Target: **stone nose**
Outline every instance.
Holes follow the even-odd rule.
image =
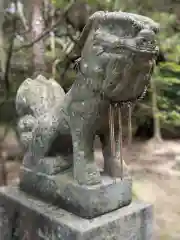
[[[154,41],[155,39],[155,33],[150,29],[144,29],[142,30],[141,30],[139,34],[140,36],[145,38],[146,39],[150,41]]]

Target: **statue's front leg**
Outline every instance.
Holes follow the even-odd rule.
[[[73,156],[74,162],[73,171],[74,179],[80,184],[92,185],[95,184],[100,183],[100,173],[98,168],[96,165],[94,157],[94,150],[93,146],[94,140],[94,134],[90,128],[88,130],[88,126],[84,127],[82,127],[76,126],[78,127],[73,127],[72,131],[73,149]]]

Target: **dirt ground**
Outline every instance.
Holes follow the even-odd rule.
[[[132,147],[132,151],[127,151],[127,149],[123,150],[125,151],[124,155],[127,161],[132,172],[133,178],[133,190],[138,199],[140,199],[146,202],[152,203],[154,207],[155,221],[155,225],[156,239],[170,240],[175,239],[180,240],[180,203],[179,205],[180,197],[180,171],[171,169],[174,164],[175,164],[176,160],[180,154],[180,141],[166,141],[159,143],[152,141],[143,142],[136,142]]]
[[[129,168],[133,177],[133,191],[137,198],[154,205],[154,213],[155,221],[154,228],[155,226],[156,239],[171,240],[179,240],[180,238],[180,170],[173,170],[172,166],[176,161],[177,158],[180,157],[180,140],[174,141],[163,141],[162,143],[158,143],[151,140],[143,142],[136,141],[129,149],[125,148],[123,150],[123,155],[126,162],[129,166]],[[17,178],[18,178],[19,164],[14,162],[8,162],[7,166],[8,174],[8,180],[9,184]],[[101,153],[98,149],[96,152],[96,158],[101,159]]]

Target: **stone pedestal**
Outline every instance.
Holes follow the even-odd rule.
[[[79,185],[73,178],[72,170],[65,171],[60,174],[52,175],[48,175],[37,171],[33,171],[29,169],[25,168],[21,168],[20,189],[25,192],[39,198],[43,200],[66,210],[78,216],[89,219],[96,217],[115,210],[130,204],[132,199],[132,180],[129,176],[122,178],[124,179],[116,178],[114,179],[106,175],[101,174],[101,183],[94,185]]]
[[[145,204],[141,202],[133,202],[129,205],[90,220],[79,217],[62,209],[58,208],[36,199],[19,190],[19,187],[15,186],[9,186],[11,187],[0,188],[0,240],[18,240],[22,239],[31,240],[153,240],[152,209],[151,205]]]

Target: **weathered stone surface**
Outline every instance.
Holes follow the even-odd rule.
[[[18,240],[22,239],[37,240],[153,240],[152,206],[141,202],[133,202],[128,206],[96,218],[89,220],[78,217],[64,210],[55,208],[54,206],[47,204],[29,196],[22,192],[16,187],[6,187],[0,189],[0,205],[5,214],[0,216],[0,240]],[[8,234],[6,233],[8,228]]]
[[[141,240],[152,239],[152,213],[150,207],[142,204],[133,203],[127,207],[123,207],[131,203],[132,191],[132,184],[122,157],[122,133],[121,114],[122,104],[128,105],[141,99],[148,84],[154,68],[154,60],[158,51],[155,36],[158,30],[158,25],[152,20],[146,17],[134,14],[119,12],[97,12],[90,17],[79,41],[82,46],[81,57],[79,63],[79,71],[70,91],[65,94],[62,88],[53,80],[48,80],[42,76],[33,79],[27,79],[19,88],[16,98],[16,107],[20,118],[18,124],[19,136],[25,151],[20,181],[21,192],[18,187],[10,187],[0,191],[0,205],[2,209],[2,222],[4,230],[2,234],[3,240],[26,239],[36,240],[41,239],[81,240],[132,239]],[[95,162],[94,155],[94,138],[99,135],[102,145],[102,151],[104,159],[104,171],[102,175]],[[109,127],[106,132],[101,125],[109,112]],[[114,128],[115,108],[118,114],[118,128]],[[50,206],[25,194],[25,192],[46,201]],[[11,230],[10,235],[7,235],[7,225]],[[61,207],[58,210],[55,206]]]
[[[149,82],[153,71],[154,63],[158,49],[157,45],[155,41],[155,36],[158,31],[158,25],[152,20],[146,17],[135,14],[120,12],[100,12],[93,13],[84,29],[79,41],[79,44],[83,46],[79,66],[79,71],[75,80],[69,92],[64,94],[59,85],[57,87],[60,98],[54,97],[53,102],[49,91],[54,94],[54,87],[49,86],[49,90],[46,86],[46,79],[43,84],[38,84],[39,94],[34,99],[34,87],[40,80],[34,79],[32,84],[29,82],[27,89],[23,89],[24,83],[21,85],[17,95],[16,105],[22,124],[20,135],[27,143],[28,147],[24,157],[23,163],[26,168],[34,169],[36,165],[48,152],[57,136],[62,136],[59,146],[63,143],[64,136],[68,135],[73,140],[68,145],[73,151],[73,178],[80,184],[93,185],[101,182],[101,178],[99,170],[96,165],[94,159],[94,137],[99,134],[102,144],[102,148],[104,159],[104,169],[107,174],[112,177],[123,177],[122,172],[122,164],[119,164],[119,157],[122,153],[118,141],[119,132],[115,131],[115,154],[112,150],[110,143],[110,134],[102,128],[102,124],[109,109],[109,106],[116,104],[120,107],[124,103],[134,102],[142,96]],[[23,123],[27,120],[27,116],[29,123],[27,132]],[[42,105],[41,98],[44,100]],[[29,140],[25,139],[26,135]]]
[[[132,181],[130,177],[125,178],[121,180],[120,178],[113,179],[110,177],[101,175],[102,183],[91,186],[85,185],[80,185],[74,180],[72,175],[72,171],[68,171],[60,174],[50,176],[45,174],[38,173],[29,169],[21,169],[21,179],[20,188],[24,191],[30,194],[40,198],[45,201],[49,202],[77,215],[86,218],[92,218],[117,209],[130,204],[132,196]]]
[[[44,118],[49,112],[49,110],[57,105],[57,103],[59,107],[63,101],[65,96],[65,92],[61,87],[55,80],[51,79],[46,79],[44,76],[40,75],[33,79],[29,78],[24,81],[20,86],[17,92],[16,99],[16,110],[20,118],[18,122],[17,128],[19,133],[20,139],[25,151],[27,151],[28,145],[32,138],[32,131],[34,127],[38,124],[38,120],[43,114]]]

